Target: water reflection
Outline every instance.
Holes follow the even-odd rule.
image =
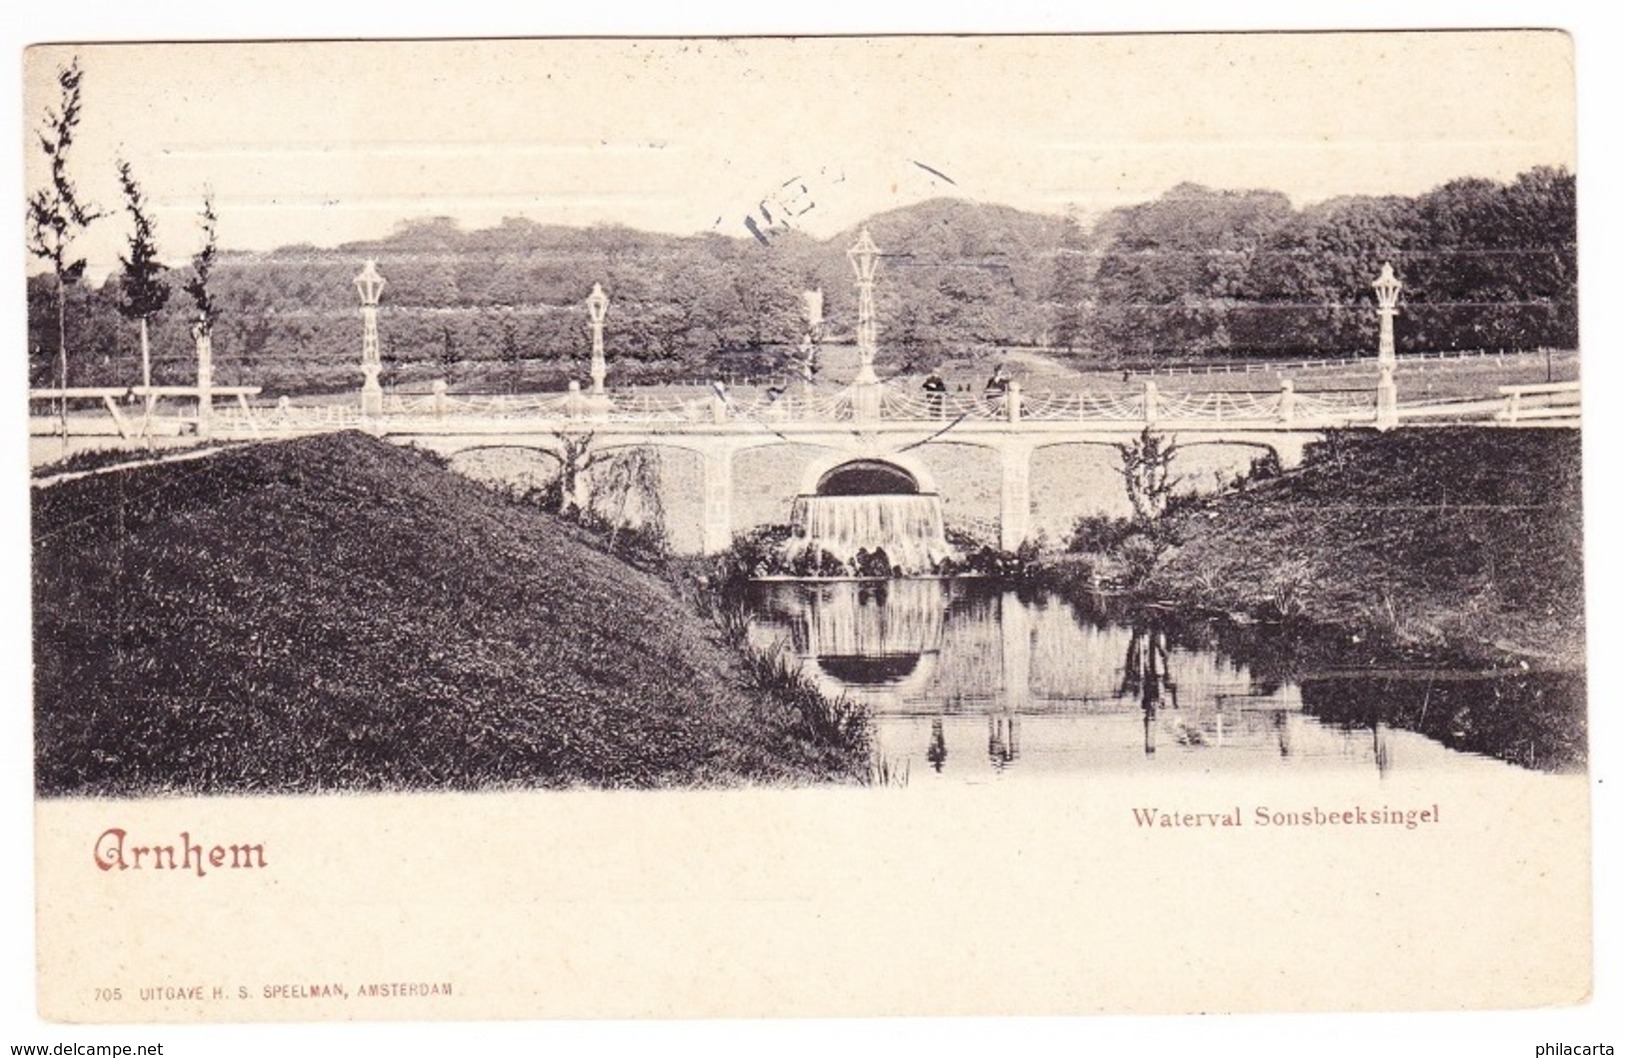
[[[995,770],[1001,771],[1006,767],[1014,763],[1019,754],[1019,724],[1016,714],[1008,712],[988,715],[988,760]]]
[[[1531,767],[1562,771],[1583,762],[1583,679],[1521,675],[1514,681],[1476,673],[1310,672],[1288,642],[1269,639],[1249,652],[1210,628],[1191,629],[1174,618],[1120,622],[1087,605],[1044,591],[1019,592],[983,582],[921,580],[761,584],[753,586],[751,636],[759,645],[785,644],[827,692],[856,698],[871,710],[876,751],[899,763],[923,756],[930,774],[965,778],[1120,767],[1205,770],[1271,767],[1413,771],[1505,767],[1493,757]]]
[[[947,752],[942,719],[938,717],[931,720],[931,737],[926,753],[927,762],[940,774],[947,759]]]
[[[1119,691],[1119,697],[1131,695],[1138,698],[1143,712],[1143,745],[1146,756],[1154,755],[1156,750],[1156,724],[1158,708],[1166,697],[1172,708],[1178,709],[1177,684],[1168,674],[1167,632],[1145,626],[1137,626],[1132,628],[1123,668],[1123,676]]]

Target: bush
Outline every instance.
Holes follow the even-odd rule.
[[[716,556],[713,562],[713,575],[720,583],[739,583],[757,576],[780,574],[786,572],[785,546],[794,531],[790,525],[769,525],[756,528],[735,538],[728,548]]]
[[[1103,554],[1115,551],[1136,529],[1134,521],[1128,518],[1099,515],[1085,515],[1075,520],[1066,547],[1067,552]]]
[[[1342,470],[1358,444],[1357,436],[1365,432],[1355,428],[1326,429],[1321,439],[1310,443],[1304,449],[1303,467],[1308,468],[1326,466],[1336,470]]]
[[[759,694],[787,708],[795,719],[794,725],[799,734],[812,744],[858,755],[867,753],[870,745],[869,716],[866,708],[843,695],[833,698],[826,695],[785,648],[761,649],[746,645],[744,649],[748,675]]]
[[[997,540],[997,529],[978,526],[974,528],[951,525],[946,525],[943,536],[951,549],[958,553],[968,555],[986,547],[991,547]]]
[[[1248,481],[1261,481],[1280,477],[1284,470],[1278,451],[1272,448],[1251,460],[1247,474]]]
[[[1173,475],[1171,469],[1180,447],[1173,439],[1154,432],[1148,425],[1134,442],[1115,445],[1121,460],[1120,472],[1127,496],[1135,512],[1136,520],[1143,525],[1156,521],[1164,513],[1179,478]]]
[[[1242,491],[1251,484],[1265,481],[1280,477],[1284,471],[1278,453],[1273,449],[1267,449],[1264,453],[1252,459],[1247,470],[1236,475],[1230,483],[1229,488],[1234,491]]]
[[[1303,617],[1305,613],[1308,591],[1315,578],[1309,564],[1303,560],[1291,560],[1283,563],[1270,573],[1263,586],[1265,593],[1262,616],[1267,620],[1278,622],[1290,622]]]
[[[1125,572],[1130,584],[1140,584],[1147,580],[1155,569],[1166,549],[1165,543],[1154,534],[1138,533],[1124,540],[1117,551],[1125,567]]]
[[[633,566],[652,572],[660,572],[669,554],[669,541],[663,527],[658,524],[617,524],[597,512],[572,509],[570,514],[558,516],[575,522],[603,544],[608,552]]]

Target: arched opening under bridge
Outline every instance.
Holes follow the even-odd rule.
[[[821,474],[812,493],[797,496],[792,507],[793,534],[785,549],[789,561],[821,575],[909,575],[935,572],[951,554],[945,539],[941,500],[935,492],[922,492],[919,478],[908,469],[883,459],[863,458],[845,461]]]
[[[907,470],[893,463],[872,459],[860,459],[847,462],[833,468],[821,476],[815,490],[815,495],[824,496],[917,495],[921,492],[917,478]]]

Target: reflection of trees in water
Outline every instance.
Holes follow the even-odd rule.
[[[1187,651],[1212,652],[1248,670],[1258,694],[1272,694],[1287,684],[1293,684],[1336,644],[1306,637],[1303,629],[1268,625],[1243,625],[1216,619],[1207,614],[1185,614],[1172,610],[1158,610],[1151,622]],[[1146,612],[1110,595],[1073,591],[1061,596],[1079,626],[1104,629],[1147,624]]]
[[[1583,768],[1586,760],[1584,675],[1505,672],[1498,676],[1441,667],[1419,673],[1414,659],[1394,658],[1391,646],[1310,630],[1210,622],[1170,612],[1135,613],[1114,602],[1094,602],[991,582],[892,581],[866,584],[772,584],[753,589],[753,639],[791,639],[802,656],[812,653],[832,681],[845,671],[838,662],[853,661],[844,690],[882,689],[881,707],[933,717],[926,757],[935,770],[945,770],[947,751],[942,718],[987,717],[989,762],[1008,768],[1020,755],[1016,728],[1021,716],[1035,716],[1026,734],[1044,741],[1052,730],[1040,716],[1052,713],[1096,714],[1137,709],[1144,715],[1144,754],[1155,755],[1158,740],[1182,747],[1244,746],[1283,758],[1320,753],[1323,744],[1299,714],[1343,733],[1342,751],[1354,746],[1384,774],[1396,763],[1407,768],[1410,747],[1392,729],[1418,732],[1447,747],[1552,772]]]
[[[1495,676],[1447,670],[1423,675],[1401,673],[1309,679],[1301,686],[1305,713],[1347,732],[1370,730],[1381,768],[1385,766],[1388,754],[1385,727],[1418,732],[1450,748],[1492,757],[1525,767],[1556,773],[1584,768],[1586,756],[1585,676],[1578,674],[1528,672]]]
[[[1270,694],[1285,685],[1298,682],[1310,663],[1309,658],[1313,651],[1300,632],[1281,626],[1238,626],[1225,622],[1206,626],[1210,631],[1210,648],[1242,661],[1249,668],[1259,693]]]
[[[927,762],[938,772],[942,772],[947,756],[947,750],[942,719],[937,717],[932,719],[930,740],[926,753]]]
[[[1117,697],[1133,696],[1138,699],[1144,715],[1144,752],[1149,756],[1156,752],[1155,722],[1158,708],[1165,696],[1173,709],[1178,709],[1178,685],[1169,675],[1168,635],[1163,629],[1137,623],[1133,627],[1126,650]]]
[[[1019,724],[1015,714],[1008,712],[988,715],[988,758],[996,770],[1001,770],[1014,763],[1019,755]]]
[[[1146,625],[1135,625],[1132,631],[1126,649],[1118,697],[1135,696],[1144,708],[1153,711],[1165,695],[1173,708],[1178,708],[1177,684],[1169,674],[1169,641],[1166,631]]]
[[[1079,627],[1103,630],[1132,623],[1132,612],[1113,597],[1100,592],[1074,590],[1055,594],[1074,621]]]
[[[1282,758],[1289,758],[1292,754],[1292,747],[1290,733],[1290,726],[1287,721],[1287,714],[1283,709],[1270,712],[1271,724],[1275,732],[1279,753]]]
[[[954,618],[967,617],[973,620],[997,619],[1001,596],[1005,588],[1000,582],[985,580],[965,580],[948,582],[949,612]]]

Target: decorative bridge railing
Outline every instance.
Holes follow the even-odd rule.
[[[976,421],[991,422],[1237,422],[1318,420],[1329,418],[1368,421],[1375,416],[1376,395],[1370,390],[1334,390],[1300,393],[1288,386],[1276,391],[1225,391],[1166,394],[1149,385],[1140,393],[1077,392],[1025,394],[1018,385],[993,397],[961,393],[926,394],[910,388],[884,383],[868,387],[853,386],[821,392],[732,394],[722,388],[694,395],[623,391],[597,396],[581,392],[523,395],[456,395],[444,392],[421,395],[387,395],[383,417],[449,419],[473,416],[496,420],[589,421],[664,424],[720,424],[739,420],[812,425],[861,421],[907,423]]]
[[[386,394],[380,416],[363,417],[357,402],[298,402],[284,396],[273,403],[251,401],[257,387],[213,387],[206,414],[197,388],[32,390],[33,434],[93,436],[139,440],[195,434],[242,440],[352,428],[400,425],[427,432],[456,430],[463,423],[516,423],[552,430],[597,423],[642,424],[701,432],[731,423],[805,428],[841,424],[1001,423],[1016,429],[1022,424],[1160,425],[1169,428],[1234,425],[1312,429],[1375,424],[1379,419],[1377,393],[1370,389],[1298,391],[1288,381],[1279,390],[1162,392],[1151,382],[1138,392],[1025,393],[1017,383],[999,394],[928,393],[893,383],[796,393],[755,392],[735,395],[720,387],[697,394],[625,390],[599,395],[581,392],[502,395],[451,394],[441,385],[429,394]],[[1579,383],[1500,387],[1493,397],[1399,401],[1393,418],[1400,422],[1473,422],[1513,425],[1577,425],[1580,413]]]

